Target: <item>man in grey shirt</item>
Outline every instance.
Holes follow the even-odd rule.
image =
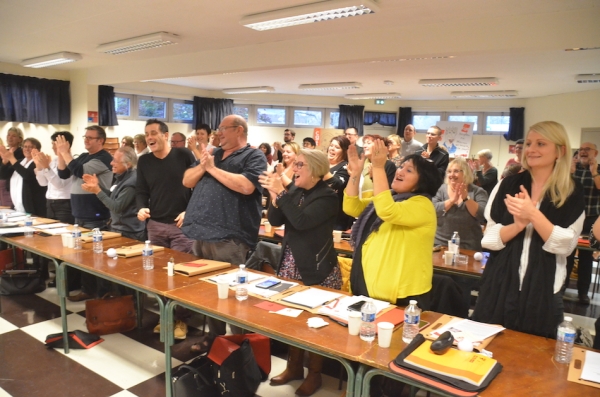
[[[409,155],[414,154],[418,150],[422,148],[423,144],[420,142],[414,139],[415,133],[415,129],[412,124],[408,124],[404,129],[404,133],[403,140],[401,144],[401,153],[400,153],[403,158]]]

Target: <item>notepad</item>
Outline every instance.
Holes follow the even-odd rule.
[[[301,306],[308,307],[312,309],[322,305],[339,297],[343,295],[342,294],[330,291],[314,288],[308,288],[308,289],[292,294],[282,299],[284,301]]]

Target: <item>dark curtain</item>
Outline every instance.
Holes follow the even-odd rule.
[[[227,116],[233,114],[233,99],[204,98],[195,96],[193,103],[194,116],[193,121],[194,129],[196,129],[198,125],[204,123],[209,125],[213,131],[217,129],[222,119]]]
[[[368,111],[364,113],[364,125],[372,125],[375,123],[385,126],[391,127],[396,126],[396,113],[372,112]]]
[[[41,124],[59,124],[63,125],[70,124],[71,109],[70,102],[70,81],[42,79],[26,76],[9,75],[0,73],[0,120],[5,121],[23,122]]]
[[[399,110],[399,119],[397,133],[399,136],[404,137],[404,130],[407,125],[413,123],[412,108],[410,107],[400,107]]]
[[[99,126],[114,126],[118,125],[118,121],[115,106],[115,98],[114,87],[101,85],[98,88],[98,100]]]
[[[519,108],[510,108],[510,116],[509,127],[508,131],[504,136],[506,140],[511,141],[516,141],[524,138],[524,110],[526,110],[523,107]]]
[[[364,106],[356,105],[339,105],[339,113],[340,111],[338,128],[344,130],[350,127],[354,127],[357,129],[359,137],[363,135],[363,126],[364,120],[363,116]]]

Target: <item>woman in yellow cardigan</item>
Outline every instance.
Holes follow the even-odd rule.
[[[368,296],[405,307],[410,299],[416,299],[420,307],[425,310],[429,309],[433,270],[432,261],[432,251],[437,223],[435,209],[430,198],[435,195],[442,181],[434,163],[418,155],[410,155],[405,158],[396,173],[390,189],[384,168],[387,157],[387,150],[383,141],[377,140],[374,145],[371,159],[374,187],[374,197],[367,199],[358,198],[360,173],[365,159],[359,159],[354,144],[348,151],[350,180],[345,191],[343,207],[345,213],[358,218],[352,230],[352,241],[354,245],[354,255],[350,279],[350,287],[353,294]]]

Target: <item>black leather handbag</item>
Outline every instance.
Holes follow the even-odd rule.
[[[45,290],[46,286],[44,278],[39,270],[5,270],[0,273],[0,295],[21,295],[38,293]]]
[[[188,364],[181,365],[172,375],[172,385],[173,397],[215,397],[219,396],[214,380],[212,372],[212,363],[205,355],[197,358]]]

